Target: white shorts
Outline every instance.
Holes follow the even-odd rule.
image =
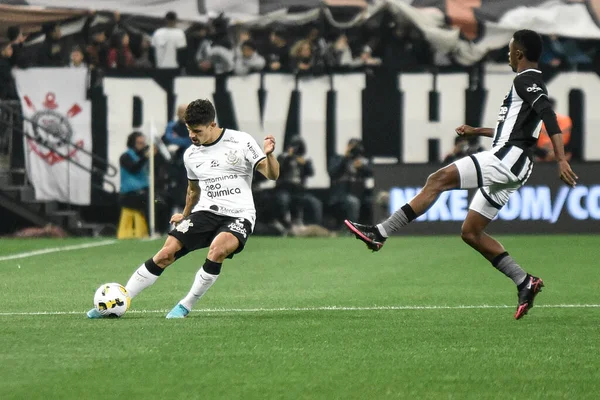
[[[469,208],[490,219],[494,219],[502,207],[508,202],[510,195],[519,189],[528,179],[532,170],[532,162],[529,158],[524,161],[518,161],[523,152],[520,148],[512,147],[510,151],[500,151],[494,149],[477,153],[463,158],[454,162],[460,174],[460,189],[467,189],[479,188],[472,200]],[[499,158],[495,153],[501,154],[503,159]]]

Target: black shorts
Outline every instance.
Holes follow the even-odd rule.
[[[227,258],[233,258],[233,255],[242,251],[249,236],[252,232],[252,227],[251,222],[243,218],[237,218],[219,215],[206,211],[199,211],[191,214],[179,223],[176,228],[170,231],[169,234],[177,239],[184,245],[184,249],[178,256],[182,256],[192,251],[203,248],[209,247],[214,238],[221,232],[228,232],[234,235],[239,241],[239,247]]]

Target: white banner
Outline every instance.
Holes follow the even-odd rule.
[[[91,157],[80,149],[92,152],[91,119],[91,104],[86,98],[87,69],[53,68],[33,68],[26,70],[15,70],[15,76],[25,118],[36,123],[24,122],[24,128],[27,135],[24,142],[26,166],[29,178],[34,187],[36,201],[56,201],[79,205],[90,205],[91,180],[89,171],[92,165]],[[86,168],[84,169],[69,161],[71,159]]]

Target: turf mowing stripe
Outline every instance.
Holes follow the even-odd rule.
[[[69,251],[89,248],[110,245],[117,243],[117,240],[103,240],[105,241],[100,241],[68,246],[42,249],[33,251],[14,254],[6,256],[0,257],[0,261],[5,261],[9,260],[25,258],[40,255],[62,251]]]
[[[514,308],[514,305],[469,305],[447,306],[437,306],[384,306],[362,307],[329,306],[313,307],[293,307],[271,308],[257,308],[203,309],[191,310],[195,313],[249,313],[272,312],[309,311],[370,311],[403,310],[452,310],[475,309],[499,309]],[[85,311],[42,311],[38,312],[0,312],[0,316],[28,316],[51,315],[72,315],[85,314]],[[536,305],[535,308],[600,308],[600,304],[556,304],[554,305]],[[170,310],[131,310],[127,313],[139,314],[150,313],[166,313]]]

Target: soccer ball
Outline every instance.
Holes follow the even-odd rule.
[[[94,298],[94,306],[102,315],[110,317],[119,317],[125,314],[125,312],[129,309],[131,300],[125,287],[118,283],[108,283],[100,286],[95,293]]]

